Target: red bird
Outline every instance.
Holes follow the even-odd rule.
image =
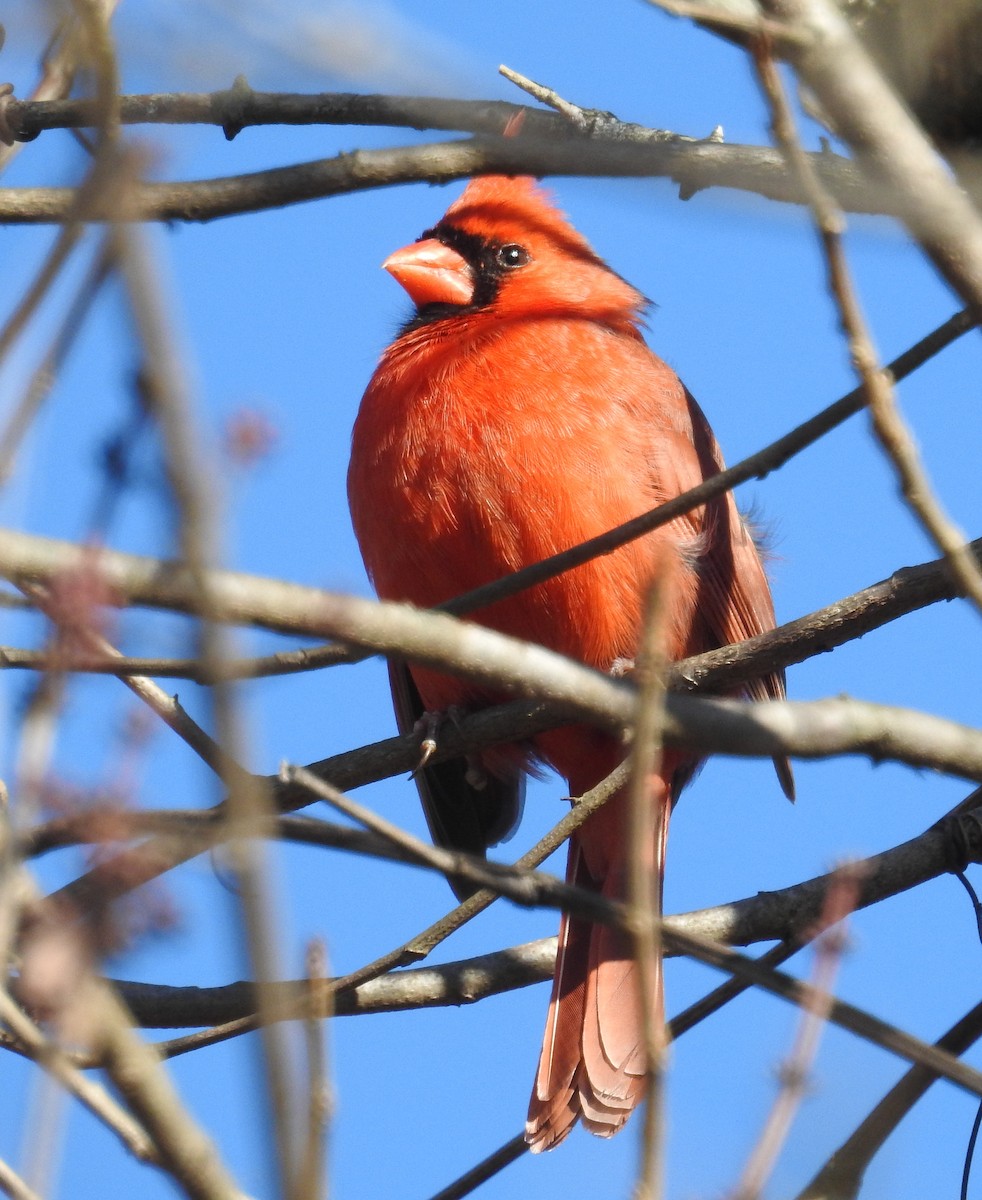
[[[473,180],[436,226],[383,263],[416,304],[416,313],[381,357],[355,422],[348,488],[353,523],[369,574],[380,597],[430,607],[595,536],[681,493],[722,468],[721,456],[707,421],[673,370],[646,348],[640,330],[646,299],[602,261],[531,178],[486,177]],[[667,590],[667,656],[677,659],[758,634],[775,624],[769,588],[754,544],[729,494],[611,553],[472,615],[471,619],[607,671],[635,656],[645,594],[657,574]],[[629,938],[566,915],[560,926],[558,961],[525,1136],[534,1151],[561,1141],[579,1117],[593,1133],[608,1137],[621,1127],[644,1093],[645,1060],[637,973]],[[475,763],[426,768],[419,788],[435,841],[481,853],[506,834],[521,812],[522,768],[539,759],[556,768],[577,797],[607,776],[624,756],[623,744],[605,732],[579,725],[538,735],[532,745],[487,752]],[[583,825],[570,841],[567,879],[616,901],[627,895],[626,800],[619,794]],[[486,706],[501,699],[478,686],[426,669],[395,664],[389,669],[400,728],[409,730],[422,712]],[[693,757],[673,750],[664,755],[652,800],[668,811],[696,767]],[[784,676],[770,675],[745,689],[754,698],[783,698]],[[659,880],[664,868],[664,843],[650,849]],[[792,787],[786,762],[777,764],[786,792]]]

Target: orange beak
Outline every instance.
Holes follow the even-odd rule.
[[[426,239],[398,250],[389,256],[382,265],[406,291],[419,308],[436,303],[467,305],[473,301],[475,283],[472,269],[462,256],[436,239]]]

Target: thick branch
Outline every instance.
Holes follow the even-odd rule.
[[[668,676],[670,685],[677,690],[727,691],[755,678],[827,652],[914,611],[958,596],[943,559],[899,569],[886,579],[766,633],[672,664]],[[147,564],[155,564],[159,574],[176,581],[182,573],[178,564],[110,552],[104,564],[119,601],[188,612],[181,590],[156,591],[141,584],[148,576]],[[229,677],[249,678],[311,670],[359,659],[363,654],[337,643],[257,658],[236,660],[223,666]],[[199,659],[129,657],[108,661],[103,655],[87,659],[80,650],[70,663],[74,672],[185,678],[205,683],[206,674]],[[271,587],[279,599],[292,591],[299,612],[309,609],[313,598],[323,599],[325,593],[265,577],[216,573],[214,586],[224,592],[227,578],[239,589],[242,603],[249,603],[253,626],[265,627],[271,604],[263,598]],[[45,671],[57,665],[47,652],[0,646],[0,667]],[[43,564],[52,547],[45,539],[34,539],[31,535],[13,534],[25,556],[11,564],[31,565],[48,582]],[[64,551],[66,561],[79,550],[73,543],[54,543]],[[288,612],[279,607],[271,614],[277,628]],[[975,557],[982,559],[981,538],[970,544]],[[0,530],[0,556],[7,534]]]
[[[274,93],[254,91],[240,76],[231,88],[209,93],[159,93],[119,97],[119,118],[123,125],[161,124],[170,125],[202,124],[221,127],[228,138],[248,127],[270,125],[297,126],[339,125],[405,128],[491,134],[501,134],[516,114],[523,113],[522,134],[545,139],[571,138],[570,123],[553,112],[502,101],[472,101],[442,98],[350,93]],[[91,100],[71,99],[47,102],[8,100],[5,113],[10,133],[19,140],[31,140],[44,131],[62,128],[82,129],[92,127],[96,113]],[[642,144],[674,140],[671,133],[621,121],[607,113],[593,125],[593,136]]]
[[[771,702],[757,703],[701,698],[675,693],[667,696],[663,738],[667,745],[682,746],[702,754],[720,753],[744,757],[787,755],[806,758],[858,753],[877,761],[892,759],[914,766],[926,766],[975,780],[982,780],[982,732],[922,713],[842,698],[809,703]],[[481,687],[534,696],[558,706],[559,711],[617,731],[630,729],[636,705],[635,689],[626,682],[610,678],[545,649],[441,614],[416,610],[410,606],[340,597],[324,614],[329,627],[340,639],[464,676]]]
[[[345,153],[329,158],[245,174],[194,181],[144,184],[133,189],[127,214],[132,220],[203,221],[266,210],[347,193],[414,182],[443,183],[487,173],[645,178],[662,177],[676,181],[685,199],[709,187],[723,186],[790,203],[803,203],[800,190],[777,153],[768,148],[722,145],[716,142],[587,140],[569,137],[565,139],[479,138]],[[49,223],[63,221],[75,194],[70,187],[0,189],[0,224]],[[872,191],[849,161],[826,153],[816,156],[827,186],[845,210],[863,212],[888,212],[882,197]],[[108,206],[93,219],[107,219],[117,214]]]

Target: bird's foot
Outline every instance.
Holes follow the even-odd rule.
[[[448,720],[458,728],[464,710],[455,705],[444,711],[425,711],[414,724],[413,733],[420,737],[420,759],[411,774],[413,779],[424,769],[438,748],[438,732],[442,724]]]
[[[634,672],[636,665],[635,660],[630,658],[619,657],[612,662],[608,673],[615,678],[623,678]]]

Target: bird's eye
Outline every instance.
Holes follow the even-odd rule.
[[[509,270],[521,267],[531,261],[531,256],[525,248],[518,244],[508,244],[498,248],[495,253],[496,264],[501,268]]]

